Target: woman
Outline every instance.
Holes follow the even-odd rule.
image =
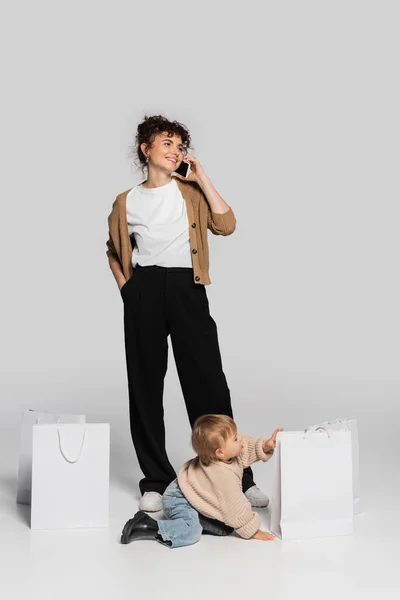
[[[210,413],[232,416],[230,394],[222,367],[215,321],[210,317],[205,285],[210,284],[207,228],[217,235],[230,235],[234,231],[236,223],[232,210],[217,192],[198,160],[186,154],[192,140],[187,127],[175,121],[171,122],[162,116],[146,117],[138,127],[136,138],[136,151],[141,165],[147,168],[147,179],[141,184],[119,195],[115,200],[109,220],[108,260],[124,301],[124,325],[132,439],[144,477],[140,482],[140,509],[149,512],[161,510],[161,495],[176,475],[166,454],[163,403],[163,388],[167,365],[168,341],[170,335],[178,374],[191,426],[198,417]],[[253,506],[266,506],[269,500],[254,484],[251,469],[246,469],[243,478],[243,489]],[[185,178],[173,175],[183,160],[190,163],[191,173]]]

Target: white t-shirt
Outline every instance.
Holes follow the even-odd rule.
[[[189,239],[189,226],[185,201],[174,179],[169,184],[156,188],[144,188],[140,185],[135,187],[128,193],[126,202],[128,229],[129,235],[134,234],[135,244],[132,255],[132,263],[134,267],[138,264],[142,266],[155,265],[165,267],[192,267],[191,253]]]

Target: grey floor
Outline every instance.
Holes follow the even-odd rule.
[[[170,550],[150,541],[139,542],[124,546],[118,543],[121,527],[137,508],[138,499],[134,479],[128,480],[123,474],[113,476],[111,487],[111,521],[107,530],[31,531],[29,527],[29,509],[15,504],[15,465],[7,464],[4,455],[0,467],[0,596],[6,600],[27,598],[38,599],[93,599],[157,597],[168,598],[218,598],[225,597],[294,599],[299,597],[325,599],[338,598],[373,598],[398,599],[400,595],[400,575],[398,565],[400,557],[400,521],[399,510],[400,490],[397,463],[390,464],[389,458],[378,457],[362,478],[364,512],[355,518],[355,535],[346,537],[284,542],[277,540],[273,543],[245,541],[235,537],[220,539],[204,536],[197,545],[187,548]],[[269,523],[269,509],[260,510],[266,529]],[[269,475],[261,479],[262,486],[269,488]]]

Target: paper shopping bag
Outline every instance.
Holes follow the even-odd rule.
[[[45,529],[103,527],[108,526],[109,512],[109,481],[110,435],[109,424],[50,424],[33,426],[32,494],[31,529]]]
[[[331,431],[319,430],[302,432],[282,432],[278,434],[275,453],[274,486],[271,505],[271,531],[283,540],[353,534],[352,467],[351,436],[350,431]]]
[[[55,423],[85,423],[85,415],[71,415],[67,414],[63,415],[57,415],[50,412],[37,411],[30,409],[22,412],[22,419],[20,437],[20,447],[18,473],[17,498],[17,503],[24,504],[31,504],[31,498],[32,459],[32,428],[34,424]]]
[[[330,431],[343,429],[351,432],[352,445],[353,485],[353,506],[354,514],[358,514],[361,512],[360,491],[359,462],[359,442],[357,420],[344,418],[325,422],[315,425],[310,426],[308,430],[314,430],[320,427],[323,427]]]

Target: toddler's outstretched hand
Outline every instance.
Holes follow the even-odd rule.
[[[264,452],[267,452],[271,450],[274,450],[276,446],[276,438],[278,433],[284,430],[282,429],[284,428],[279,428],[274,431],[274,432],[270,438],[264,442],[263,447]]]
[[[254,534],[252,539],[256,539],[266,541],[273,541],[275,540],[275,536],[272,534],[268,532],[265,532],[261,530],[259,530]]]

